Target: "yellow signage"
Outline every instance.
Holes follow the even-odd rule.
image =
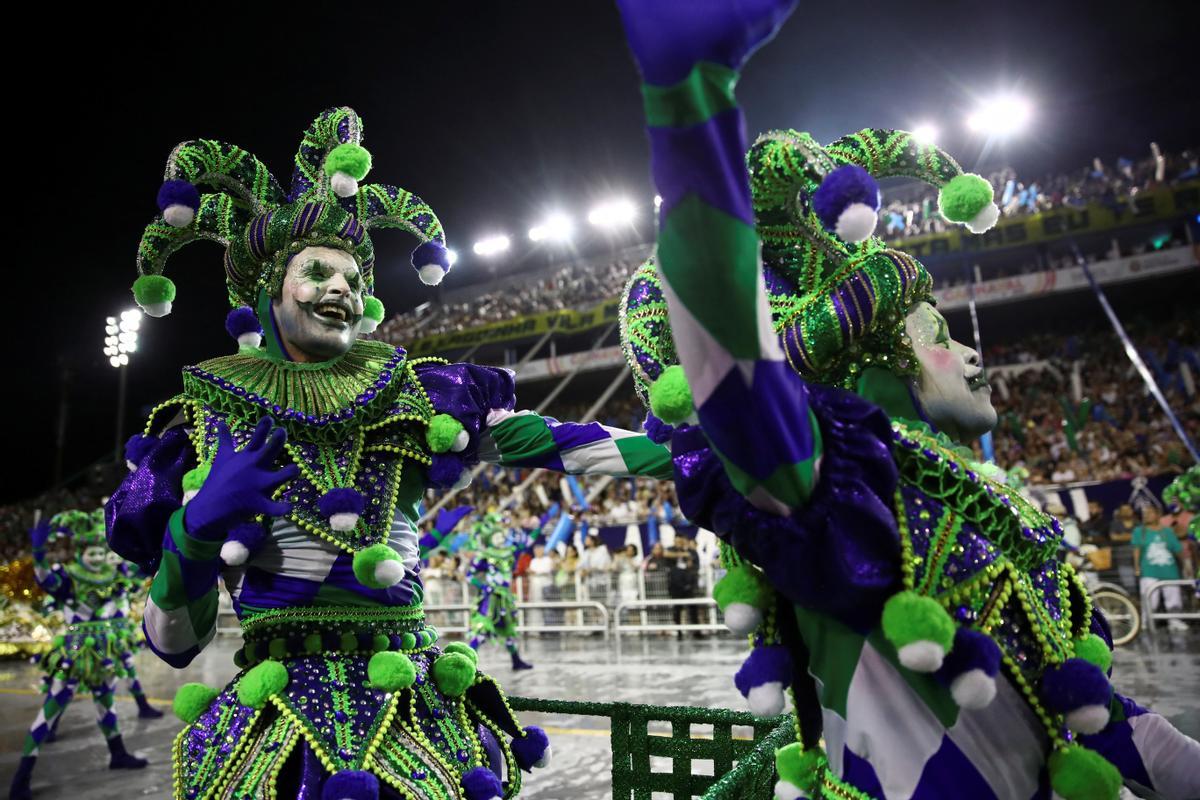
[[[464,330],[444,333],[420,339],[405,347],[411,355],[426,355],[483,344],[497,343],[542,334],[550,330],[567,333],[581,332],[608,324],[617,320],[619,307],[619,298],[612,298],[585,310],[559,310],[532,315]]]

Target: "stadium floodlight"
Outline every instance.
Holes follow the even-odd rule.
[[[1014,96],[1001,96],[985,102],[967,118],[967,125],[970,130],[996,136],[1006,136],[1020,132],[1028,123],[1032,115],[1032,108],[1027,100]]]
[[[613,227],[633,222],[636,211],[634,206],[629,200],[619,199],[604,203],[592,209],[588,215],[589,223],[601,227]]]
[[[939,132],[936,126],[928,123],[923,123],[913,127],[912,134],[917,143],[923,145],[930,145],[934,144],[938,136]]]
[[[447,249],[447,262],[449,266],[453,266],[458,260],[458,254],[456,250],[452,249]]]
[[[136,352],[143,312],[137,308],[125,310],[118,317],[106,317],[104,346],[103,353],[114,368],[120,368],[129,365],[129,354]]]
[[[528,233],[530,240],[535,242],[544,241],[565,241],[570,239],[573,231],[573,224],[570,218],[563,213],[556,213],[548,216],[542,223],[531,228]]]
[[[656,211],[661,207],[663,201],[661,195],[655,195],[654,200],[654,207]]]
[[[508,250],[511,244],[509,238],[504,235],[495,235],[482,239],[474,244],[473,249],[475,254],[483,256],[490,256],[498,254]]]

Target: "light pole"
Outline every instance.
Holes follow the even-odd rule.
[[[130,354],[136,352],[142,313],[141,309],[130,309],[120,313],[120,318],[110,317],[106,318],[104,355],[108,358],[110,365],[118,370],[118,389],[115,432],[114,463],[121,463],[123,459],[124,425],[127,379],[127,369],[130,359]]]

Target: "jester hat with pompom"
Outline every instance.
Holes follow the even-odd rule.
[[[919,142],[911,133],[867,128],[822,148],[810,135],[792,130],[768,132],[759,137],[748,153],[747,164],[773,322],[790,365],[808,380],[852,388],[864,368],[878,365],[900,375],[915,375],[918,366],[904,331],[904,319],[913,303],[933,300],[931,276],[916,258],[888,247],[875,235],[881,194],[876,179],[894,176],[915,177],[938,188],[941,215],[979,234],[989,229],[999,217],[991,185],[980,176],[964,172],[941,148]],[[639,393],[648,404],[650,386],[670,366],[678,362],[656,269],[652,260],[638,269],[627,286],[620,309],[622,344]]]
[[[104,508],[89,512],[78,510],[68,510],[54,515],[49,522],[51,529],[57,534],[69,536],[74,550],[77,556],[90,547],[100,546],[107,548]]]
[[[231,305],[262,309],[262,300],[279,295],[289,259],[307,246],[335,247],[352,255],[358,263],[367,291],[362,332],[369,332],[383,317],[382,304],[373,297],[374,250],[369,234],[373,228],[403,228],[422,240],[411,259],[423,283],[437,285],[450,267],[441,224],[430,207],[412,193],[388,184],[361,184],[371,166],[371,155],[361,146],[362,122],[352,108],[340,107],[323,111],[307,129],[295,157],[291,188],[286,193],[261,161],[237,146],[207,139],[180,143],[170,154],[157,201],[162,214],[146,227],[137,252],[138,277],[133,287],[135,298],[148,315],[159,317],[170,313],[176,287],[163,273],[168,259],[177,249],[198,240],[211,240],[225,246],[224,266]]]

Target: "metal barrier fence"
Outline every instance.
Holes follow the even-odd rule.
[[[518,607],[518,630],[522,633],[556,632],[601,633],[607,639],[609,632],[609,611],[603,604],[592,601],[553,601],[549,602],[523,602]],[[426,621],[441,633],[466,633],[470,631],[470,619],[477,606],[470,604],[442,605],[425,605]],[[536,615],[541,615],[538,623],[527,622]],[[454,620],[455,615],[461,615],[461,622]]]
[[[657,632],[705,632],[718,633],[727,631],[715,601],[710,598],[688,598],[690,599],[641,600],[624,603],[617,607],[614,617],[614,629],[619,642],[621,634]],[[673,615],[672,622],[662,622],[649,619],[649,610],[670,609]],[[626,612],[636,611],[631,622],[624,621]],[[681,622],[685,615],[695,621],[688,623]],[[699,622],[700,616],[706,616],[709,622]]]
[[[1157,580],[1147,586],[1141,595],[1141,607],[1144,625],[1147,630],[1153,631],[1154,622],[1159,619],[1168,620],[1174,619],[1181,620],[1200,620],[1200,611],[1166,611],[1160,612],[1156,611],[1157,601],[1157,596],[1169,587],[1178,586],[1182,595],[1189,589],[1194,591],[1196,587],[1196,581],[1182,579],[1176,580]]]
[[[789,714],[770,719],[758,719],[748,712],[686,707],[663,707],[624,703],[600,703],[538,699],[510,696],[508,700],[514,710],[602,717],[610,719],[610,744],[612,752],[612,797],[616,800],[649,800],[666,795],[675,800],[689,800],[697,796],[705,800],[772,800],[775,780],[774,751],[795,739],[794,718]],[[735,736],[735,726],[744,727],[750,736]],[[662,765],[670,771],[655,771]]]

